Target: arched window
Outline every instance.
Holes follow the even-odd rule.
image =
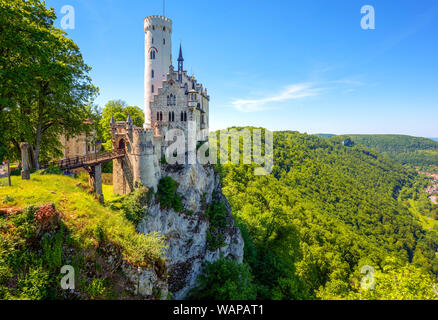
[[[160,113],[160,121],[164,120],[163,119],[163,115],[161,111]]]
[[[154,93],[154,85],[152,85],[151,88],[151,92]]]
[[[151,77],[154,78],[154,70],[152,70],[151,73]]]
[[[160,121],[160,115],[158,111],[157,114],[157,121]]]
[[[151,60],[155,59],[155,51],[152,49],[150,53],[150,58]]]
[[[166,27],[163,27],[163,31],[166,31]]]

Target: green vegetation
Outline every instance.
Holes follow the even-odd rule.
[[[99,91],[92,84],[88,74],[91,69],[84,61],[78,46],[66,36],[65,32],[55,27],[56,14],[53,9],[47,9],[43,0],[0,0],[0,23],[1,27],[0,38],[1,47],[0,54],[0,141],[2,141],[1,152],[3,157],[6,149],[8,159],[15,160],[20,158],[20,143],[25,141],[30,144],[31,154],[30,158],[32,166],[38,169],[40,160],[46,161],[61,155],[61,144],[58,138],[60,134],[70,136],[92,130],[90,126],[84,123],[84,119],[93,118],[93,108],[89,105]]]
[[[159,202],[161,208],[167,208],[165,209],[173,208],[177,212],[183,211],[182,200],[181,195],[176,191],[179,185],[179,184],[170,177],[164,177],[159,181],[157,194],[156,195]]]
[[[408,164],[423,170],[429,170],[438,171],[438,142],[425,138],[402,135],[348,135],[353,141],[362,144],[383,154],[402,164]],[[347,136],[338,136],[334,139],[341,139]]]
[[[143,186],[126,196],[117,197],[111,201],[107,201],[111,208],[121,210],[124,214],[126,218],[130,221],[136,226],[141,222],[147,212],[147,209],[153,195],[153,189],[149,189]]]
[[[224,230],[227,226],[226,213],[226,208],[224,203],[217,201],[213,201],[208,207],[205,213],[206,216],[209,220],[209,228],[207,231],[207,245],[209,250],[213,251],[222,247],[225,245],[224,240]]]
[[[59,175],[42,175],[35,173],[28,182],[13,176],[13,187],[0,187],[0,199],[4,199],[0,206],[0,299],[48,299],[73,298],[60,288],[60,269],[62,265],[69,264],[75,268],[76,280],[76,291],[80,292],[82,298],[96,299],[105,298],[115,298],[126,295],[125,288],[116,287],[125,280],[118,272],[114,272],[105,262],[108,255],[125,260],[135,266],[163,265],[162,257],[164,246],[163,238],[154,233],[146,235],[136,233],[134,224],[127,219],[124,212],[111,209],[100,204],[96,200],[77,179]],[[38,222],[38,208],[52,203],[57,213],[49,223]],[[143,193],[138,191],[142,198]],[[138,194],[131,197],[140,197]]]
[[[394,162],[387,157],[359,144],[346,147],[341,144],[339,139],[325,139],[295,132],[274,132],[274,167],[271,175],[257,176],[253,174],[255,165],[218,165],[224,192],[242,231],[245,242],[245,262],[250,266],[257,289],[257,299],[298,299],[319,298],[324,299],[360,297],[365,298],[395,298],[397,294],[388,292],[395,286],[383,285],[374,294],[361,295],[358,285],[363,276],[360,272],[363,265],[370,265],[375,269],[377,277],[389,281],[392,269],[406,270],[416,280],[422,273],[426,278],[424,284],[405,293],[405,296],[414,295],[438,298],[437,294],[431,294],[432,283],[437,283],[438,259],[435,253],[438,248],[437,234],[433,229],[427,230],[418,216],[413,213],[413,205],[424,214],[421,177],[414,170]],[[432,208],[430,220],[436,208]],[[406,283],[404,290],[410,289]]]
[[[253,282],[253,278],[251,274],[249,266],[245,264],[240,264],[235,261],[222,258],[213,263],[206,262],[205,274],[201,275],[198,281],[199,283],[198,287],[194,289],[189,299],[200,299],[210,300],[214,299],[221,300],[251,300],[256,298],[256,288]]]

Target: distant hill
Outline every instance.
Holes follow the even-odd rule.
[[[422,169],[433,170],[438,170],[438,138],[426,138],[403,135],[388,135],[384,134],[380,135],[361,135],[353,134],[336,136],[328,134],[317,134],[317,136],[323,138],[335,139],[351,138],[355,143],[359,143],[388,156],[399,163],[404,164],[408,164]]]
[[[438,207],[433,207],[423,190],[426,184],[411,167],[401,165],[360,143],[346,144],[343,135],[324,139],[311,135],[288,131],[279,131],[273,133],[274,145],[274,167],[271,175],[255,176],[250,165],[221,165],[217,168],[220,173],[223,191],[242,230],[245,242],[245,261],[250,267],[259,291],[256,296],[261,299],[301,299],[318,297],[322,299],[351,298],[374,299],[394,298],[400,290],[393,286],[395,275],[384,270],[409,268],[412,273],[401,278],[413,282],[417,274],[438,274],[438,258],[435,254],[438,244],[436,220]],[[377,269],[376,289],[365,293],[358,288],[361,278],[360,269],[364,265],[370,265]],[[388,146],[398,144],[389,139]],[[378,147],[383,143],[379,140],[374,147]],[[351,136],[354,142],[357,136]]]

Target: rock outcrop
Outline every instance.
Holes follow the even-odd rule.
[[[166,253],[166,263],[168,278],[168,288],[173,299],[184,299],[192,288],[196,286],[198,277],[202,272],[205,261],[214,262],[222,256],[242,262],[243,258],[243,240],[239,229],[235,226],[230,207],[222,193],[218,174],[214,171],[213,166],[193,165],[169,166],[163,165],[161,169],[163,177],[169,176],[179,184],[177,191],[182,195],[182,203],[185,208],[184,212],[176,212],[172,209],[162,209],[159,203],[153,199],[150,204],[146,215],[138,227],[138,231],[143,233],[158,232],[166,237],[167,248]],[[207,237],[210,222],[205,213],[207,208],[214,199],[224,202],[226,209],[226,227],[222,232],[223,236],[222,246],[212,251],[209,249]]]

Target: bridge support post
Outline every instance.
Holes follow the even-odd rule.
[[[88,171],[89,173],[89,184],[93,189],[93,190],[99,199],[100,203],[104,203],[104,199],[102,185],[102,169],[101,164],[98,164],[98,165],[90,167]]]

